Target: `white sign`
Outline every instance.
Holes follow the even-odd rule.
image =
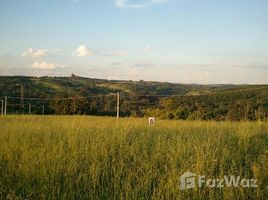
[[[155,123],[155,118],[153,117],[149,117],[149,122],[148,120],[149,124],[150,125],[154,125]]]

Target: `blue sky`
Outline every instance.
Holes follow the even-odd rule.
[[[268,0],[262,0],[45,0],[0,0],[0,75],[68,76],[72,73],[82,76],[112,79],[151,80],[187,83],[242,83],[257,84],[268,83]]]

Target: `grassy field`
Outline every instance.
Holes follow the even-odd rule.
[[[263,122],[215,122],[157,121],[154,126],[148,126],[146,119],[123,119],[117,120],[113,118],[96,117],[14,116],[0,117],[0,199],[142,199],[224,199],[228,200],[235,199],[268,199],[268,124]],[[179,190],[179,177],[187,171],[213,178],[221,178],[225,175],[234,175],[246,178],[253,178],[258,179],[258,188],[229,187],[217,188],[210,188],[206,187],[184,190]]]

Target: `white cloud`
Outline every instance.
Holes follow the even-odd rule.
[[[151,50],[151,46],[147,45],[144,49],[144,52],[150,52]]]
[[[64,68],[65,66],[61,64],[57,64],[42,62],[38,63],[40,62],[35,62],[32,66],[32,68],[37,69],[46,70],[50,70],[58,68]]]
[[[30,57],[34,58],[41,57],[45,56],[48,52],[48,50],[44,49],[39,49],[35,50],[31,48],[28,49],[24,52],[22,54],[23,57]]]
[[[122,56],[127,54],[127,52],[126,51],[118,50],[116,51],[105,51],[107,52],[103,51],[100,51],[95,53],[96,55],[107,56]]]
[[[106,56],[122,56],[126,54],[127,54],[127,52],[122,50],[108,51],[89,50],[85,45],[81,45],[74,51],[73,56],[84,57],[89,55]]]
[[[91,53],[85,45],[81,45],[75,50],[76,51],[72,54],[79,57],[84,57],[90,55]]]
[[[164,3],[169,1],[171,0],[145,0],[141,1],[131,0],[115,0],[115,6],[123,8],[143,8],[143,7],[155,4]]]
[[[168,2],[170,0],[151,0],[151,2],[155,3],[159,3]]]
[[[115,0],[115,6],[120,7],[124,8],[122,7],[137,8],[141,8],[145,6],[145,3],[131,3],[127,0]]]
[[[267,69],[268,71],[268,64],[262,63],[240,63],[242,64],[237,63],[239,64],[235,64],[231,67],[233,68],[244,69],[258,69],[256,70],[261,69]]]

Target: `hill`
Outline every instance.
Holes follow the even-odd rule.
[[[120,96],[121,100],[120,109],[122,116],[136,116],[141,117],[150,115],[170,119],[199,119],[208,120],[212,119],[219,120],[238,120],[247,119],[254,120],[267,118],[268,100],[268,85],[208,85],[186,84],[180,84],[164,82],[112,80],[87,78],[73,75],[69,77],[36,77],[14,76],[0,76],[0,97],[8,96],[8,113],[28,113],[28,104],[31,104],[31,113],[37,114],[41,114],[43,105],[45,108],[45,114],[80,114],[103,115],[115,115],[116,99],[116,93],[120,91]]]

